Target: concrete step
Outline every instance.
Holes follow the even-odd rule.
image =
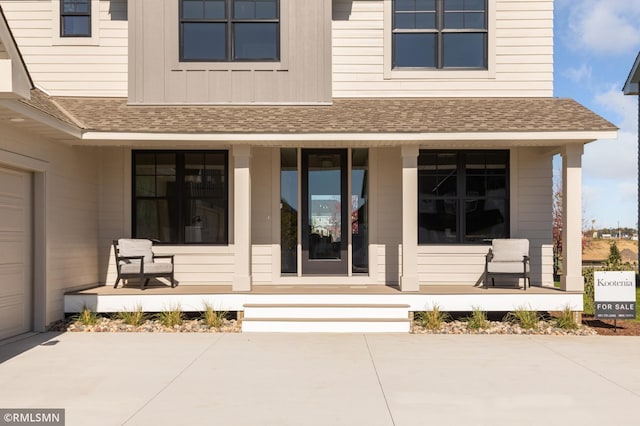
[[[408,311],[409,305],[403,304],[244,304],[244,318],[330,318],[391,318],[404,319],[408,317]]]
[[[322,318],[318,319],[308,318],[244,318],[242,324],[242,332],[300,332],[309,333],[314,332],[337,333],[406,333],[410,332],[410,322],[408,318],[402,319],[393,319],[389,318],[383,319],[361,318]]]
[[[408,316],[409,305],[404,304],[275,304],[245,304],[242,325],[242,330],[246,332],[387,332],[410,332],[410,323]]]

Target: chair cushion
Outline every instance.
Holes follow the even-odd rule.
[[[119,252],[120,256],[144,256],[144,262],[149,263],[153,262],[152,241],[147,239],[119,239],[118,244]],[[138,263],[138,260],[132,260],[131,263]]]
[[[487,264],[487,271],[490,273],[497,273],[524,274],[524,267],[522,261],[518,262],[510,262],[492,261]],[[529,265],[527,262],[526,267],[527,272],[529,272]]]
[[[529,256],[529,239],[494,239],[492,242],[493,261],[489,263],[498,262],[520,262],[523,260],[523,256]]]
[[[145,263],[144,267],[144,271],[145,275],[162,274],[167,274],[171,273],[173,269],[173,265],[171,263],[161,262],[155,263]],[[121,274],[140,274],[140,264],[132,263],[130,264],[123,264],[120,269]]]

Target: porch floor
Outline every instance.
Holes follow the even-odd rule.
[[[142,291],[137,283],[121,286],[114,289],[112,285],[94,287],[82,290],[70,292],[65,295],[176,295],[225,294],[260,294],[264,295],[271,294],[291,295],[296,294],[322,294],[387,295],[484,295],[507,294],[582,294],[578,292],[565,292],[557,288],[532,286],[525,291],[521,288],[509,287],[485,287],[458,285],[423,285],[418,292],[401,293],[399,286],[371,285],[254,285],[251,291],[245,292],[234,292],[231,285],[180,285],[174,288],[164,285],[150,284]]]
[[[97,312],[116,312],[136,309],[139,305],[146,312],[156,312],[179,306],[184,311],[202,311],[205,303],[217,310],[234,311],[245,311],[245,305],[254,304],[322,305],[375,304],[407,304],[410,311],[430,310],[434,305],[445,312],[471,311],[476,308],[488,311],[508,311],[520,308],[542,311],[559,311],[568,306],[575,311],[583,311],[582,292],[567,292],[548,287],[531,287],[525,291],[521,288],[493,287],[486,288],[470,286],[434,285],[422,286],[418,292],[401,292],[398,286],[370,285],[254,285],[250,292],[232,292],[231,285],[191,286],[181,285],[175,288],[163,285],[151,285],[142,290],[136,285],[132,284],[125,287],[100,286],[65,294],[65,313],[79,312],[86,306]]]

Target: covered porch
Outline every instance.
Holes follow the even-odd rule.
[[[142,303],[145,311],[154,312],[161,311],[178,302],[184,311],[201,311],[205,301],[220,310],[243,311],[243,303],[258,303],[272,301],[284,301],[300,303],[341,303],[360,302],[365,303],[386,302],[409,303],[412,311],[424,311],[436,305],[447,311],[471,311],[475,306],[488,311],[508,311],[523,306],[542,311],[557,311],[569,306],[578,312],[582,307],[582,292],[563,291],[559,288],[534,286],[526,290],[510,287],[455,286],[447,285],[422,285],[417,292],[405,293],[397,286],[359,285],[274,285],[256,286],[250,291],[238,292],[233,290],[232,285],[180,286],[173,288],[162,285],[151,285],[142,290],[135,283],[115,290],[112,286],[101,286],[65,293],[65,312],[70,313],[80,312],[84,306],[94,306],[97,312],[119,312],[125,309],[135,309],[137,303]]]

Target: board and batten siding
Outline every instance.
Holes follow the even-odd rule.
[[[252,149],[251,168],[251,230],[252,252],[252,280],[254,284],[269,284],[273,282],[274,270],[279,268],[273,255],[275,249],[279,249],[280,237],[273,232],[274,208],[275,199],[279,207],[279,188],[273,185],[278,176],[274,174],[279,172],[279,148],[268,148],[258,147]]]
[[[99,227],[99,249],[100,267],[99,280],[101,284],[114,285],[117,276],[112,240],[131,237],[132,210],[131,205],[131,149],[126,147],[100,147],[100,156]],[[230,285],[234,270],[234,253],[233,244],[223,246],[193,245],[156,245],[153,250],[157,254],[175,254],[175,278],[180,285]],[[230,231],[233,227],[232,212],[233,180],[229,181],[230,204],[229,209],[229,219]],[[229,232],[230,242],[234,233]],[[234,175],[230,167],[229,176]]]
[[[4,163],[3,158],[24,158],[26,162],[35,162],[45,165],[46,171],[35,172],[36,180],[44,182],[44,194],[36,194],[37,208],[34,208],[34,222],[37,229],[44,230],[44,235],[39,231],[36,235],[34,252],[44,252],[46,257],[45,270],[37,270],[33,273],[38,276],[44,276],[46,280],[45,296],[36,291],[37,304],[42,304],[45,324],[64,318],[64,293],[75,289],[89,287],[97,284],[99,264],[98,249],[98,222],[99,162],[98,151],[94,148],[71,146],[0,125],[1,142],[0,151],[0,163]],[[10,159],[6,165],[13,166]],[[43,311],[35,314],[42,315]]]
[[[422,97],[517,96],[544,97],[553,95],[553,0],[489,0],[489,71],[457,71],[437,70],[424,72],[391,70],[391,0],[364,0],[360,1],[334,0],[333,19],[333,97],[385,97],[390,96]]]
[[[59,19],[58,10],[53,1],[17,0],[0,0],[3,9],[10,27],[30,73],[36,85],[52,96],[88,96],[127,97],[128,61],[127,0],[94,1],[95,5],[94,9],[99,12],[98,28],[92,28],[95,36],[90,42],[83,38],[61,38],[56,36],[54,28]]]
[[[277,62],[179,62],[179,13],[177,0],[137,0],[129,2],[129,58],[129,103],[134,104],[312,104],[331,103],[331,0],[281,0],[281,59]]]

